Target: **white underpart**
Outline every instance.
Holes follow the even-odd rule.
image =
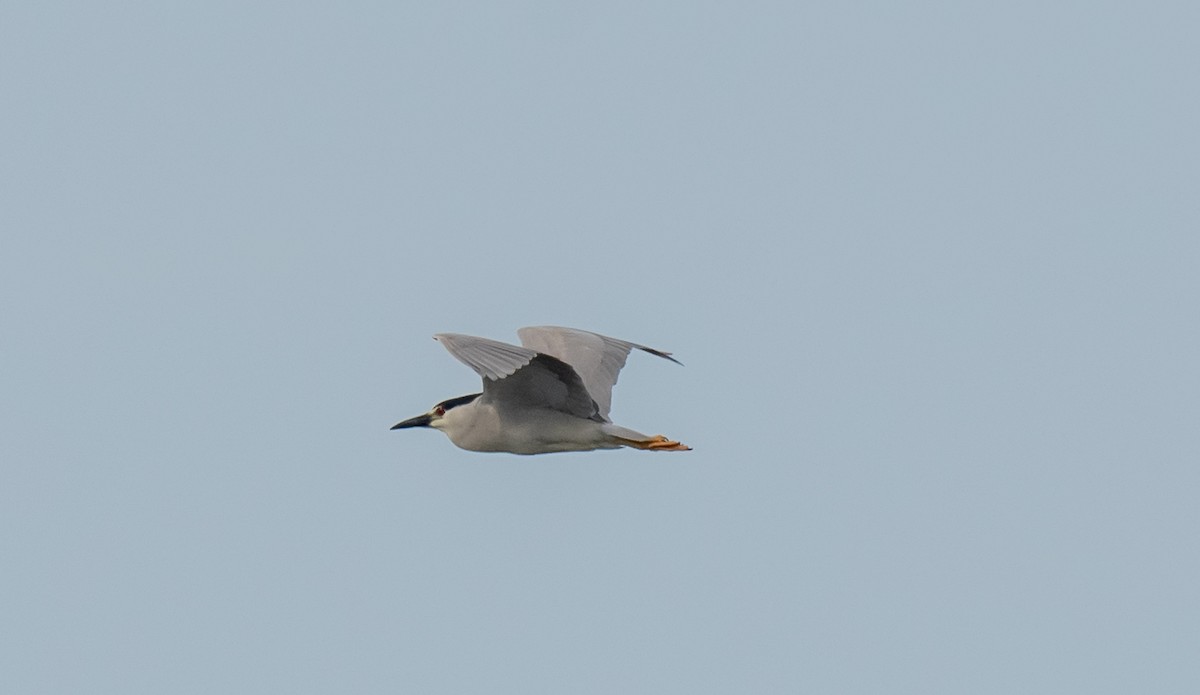
[[[523,410],[505,412],[491,404],[475,401],[447,411],[443,417],[434,421],[433,427],[442,430],[456,446],[467,450],[483,452],[508,452],[518,454],[533,454],[619,448],[627,445],[619,440],[652,441],[652,437],[620,426],[583,419],[553,411],[532,412]]]

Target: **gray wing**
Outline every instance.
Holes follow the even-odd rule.
[[[494,403],[500,409],[513,407],[536,408],[549,408],[587,419],[601,419],[598,407],[580,377],[570,365],[551,355],[541,354],[534,350],[474,336],[446,333],[433,336],[456,358],[471,368],[483,378],[482,401]]]
[[[680,364],[670,354],[641,345],[582,330],[549,326],[520,328],[518,332],[523,347],[555,357],[573,367],[597,405],[600,416],[607,420],[611,405],[611,392],[631,350],[635,348]]]

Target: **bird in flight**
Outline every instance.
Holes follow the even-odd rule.
[[[468,335],[444,333],[433,336],[456,358],[482,376],[483,391],[442,401],[426,413],[397,423],[392,429],[427,427],[443,431],[456,446],[470,451],[533,454],[628,447],[654,451],[687,451],[691,448],[661,435],[648,435],[613,424],[609,417],[612,390],[632,348],[678,363],[668,352],[578,329],[544,326],[519,329],[520,346]]]

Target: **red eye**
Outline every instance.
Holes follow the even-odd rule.
[[[438,417],[445,415],[445,409],[441,405],[435,407],[434,411],[435,415],[440,416]]]

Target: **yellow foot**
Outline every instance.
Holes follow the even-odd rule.
[[[678,442],[674,442],[661,435],[655,435],[653,442],[648,443],[646,448],[652,451],[691,451],[691,447],[685,444],[681,444]]]
[[[637,439],[620,439],[620,443],[624,444],[628,447],[650,451],[691,451],[691,447],[672,440],[660,435],[656,435],[644,441],[637,441]]]

